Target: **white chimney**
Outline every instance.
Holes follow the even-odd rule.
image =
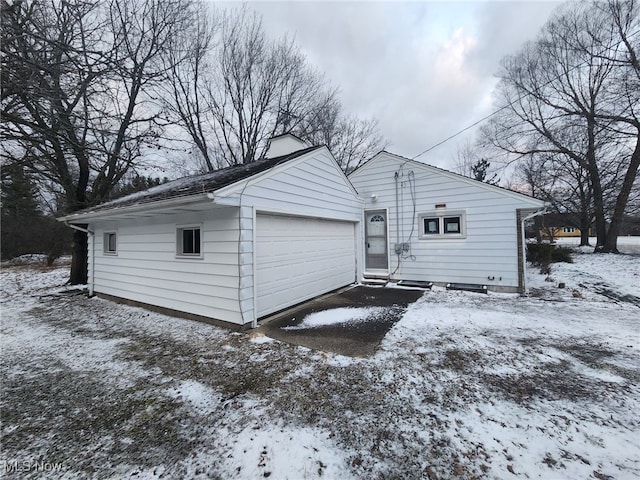
[[[273,158],[290,154],[303,149],[308,148],[307,144],[293,134],[288,133],[274,137],[269,140],[269,145],[264,158]]]

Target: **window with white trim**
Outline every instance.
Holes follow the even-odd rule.
[[[110,255],[117,255],[117,232],[105,232],[103,236],[103,253]]]
[[[422,213],[418,215],[419,229],[421,239],[466,238],[466,233],[465,218],[466,216],[464,211],[434,211]]]
[[[182,227],[178,227],[177,232],[177,256],[199,257],[202,255],[201,242],[201,226],[184,226]]]

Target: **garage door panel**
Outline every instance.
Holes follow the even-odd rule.
[[[298,217],[292,217],[269,215],[258,215],[256,230],[256,277],[258,316],[263,316],[309,299],[348,284],[355,282],[355,229],[353,223]]]
[[[353,257],[352,252],[328,252],[317,249],[312,250],[293,252],[278,252],[271,255],[269,259],[263,259],[262,265],[268,265],[276,267],[281,266],[284,268],[289,268],[293,265],[302,265],[312,263],[317,263],[319,268],[323,268],[323,262],[329,262],[341,260],[350,261]],[[324,245],[320,248],[331,248],[340,249],[340,246]],[[314,256],[311,260],[309,257],[311,251]],[[333,268],[333,264],[326,267]],[[281,264],[286,261],[286,265]]]

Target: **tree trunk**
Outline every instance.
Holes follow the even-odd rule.
[[[580,246],[589,246],[589,241],[590,219],[587,211],[582,213],[580,220],[580,233],[581,235]]]
[[[614,213],[608,230],[605,244],[599,251],[606,253],[619,253],[617,247],[617,241],[626,206],[640,165],[640,132],[639,130],[636,146],[632,155],[629,167],[625,175],[621,189],[617,197]]]
[[[601,179],[596,157],[595,146],[595,130],[596,126],[595,117],[592,112],[587,118],[588,148],[586,156],[587,163],[587,167],[591,182],[593,198],[595,220],[596,236],[597,237],[595,251],[601,251],[605,244],[607,234],[603,190],[602,191]]]
[[[69,283],[72,285],[80,285],[87,284],[88,276],[88,242],[87,244],[88,235],[84,232],[74,230],[72,245],[72,259]],[[86,228],[86,225],[82,225],[82,228]]]
[[[589,238],[591,219],[591,208],[592,198],[591,189],[592,191],[591,183],[587,177],[579,182],[580,202],[579,226],[580,232],[580,246],[589,246]]]

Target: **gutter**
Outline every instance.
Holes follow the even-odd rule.
[[[525,226],[525,222],[530,219],[543,214],[547,212],[547,206],[544,206],[543,208],[526,216],[521,219],[521,236],[522,248],[523,252],[522,257],[523,280],[523,292],[528,294],[528,290],[526,282],[526,249]]]
[[[91,274],[92,276],[88,283],[88,291],[90,297],[94,295],[95,257],[95,235],[93,231],[78,226],[70,223],[64,218],[58,219],[61,221],[68,227],[73,229],[87,234],[91,239],[92,244],[91,253]]]
[[[152,212],[161,210],[168,207],[185,205],[195,203],[199,203],[208,198],[206,193],[196,194],[156,201],[118,207],[118,206],[97,211],[91,211],[73,214],[58,218],[58,220],[66,223],[70,221],[77,222],[83,222],[88,219],[121,215],[126,215],[135,213],[141,211]]]

